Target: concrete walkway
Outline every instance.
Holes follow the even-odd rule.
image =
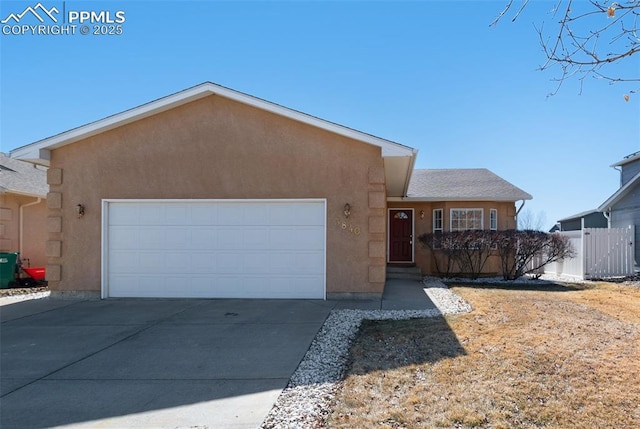
[[[406,279],[390,279],[386,281],[385,288],[382,298],[378,300],[348,301],[336,301],[335,309],[386,310],[423,310],[436,308],[435,304],[431,301],[424,289],[424,285],[421,281]]]
[[[253,428],[259,426],[302,359],[310,344],[332,309],[415,309],[434,308],[418,282],[403,280],[389,281],[382,300],[362,301],[279,300],[151,300],[65,301],[46,299],[19,302],[0,306],[0,352],[0,428],[84,427]]]

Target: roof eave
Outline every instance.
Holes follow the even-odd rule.
[[[387,197],[402,197],[406,195],[409,184],[417,156],[417,150],[412,149],[412,154],[409,156],[383,156],[383,164],[385,172],[385,179],[386,193]]]
[[[468,201],[487,202],[514,202],[524,200],[531,200],[533,199],[531,195],[527,195],[526,197],[524,196],[517,198],[502,198],[480,197],[470,197],[466,198],[460,197],[461,198],[443,197],[413,197],[409,196],[398,198],[388,198],[389,201],[423,202],[464,202]]]
[[[25,192],[6,188],[2,188],[3,192],[7,194],[10,194],[22,196],[36,198],[46,199],[46,193],[42,194],[40,194],[29,192]]]
[[[636,153],[631,155],[627,158],[625,158],[618,162],[611,165],[609,166],[612,167],[618,167],[623,165],[634,161],[640,159],[640,153]]]
[[[620,188],[611,196],[603,203],[598,207],[597,211],[604,212],[608,210],[627,194],[631,189],[640,179],[640,172],[639,172],[623,186]]]
[[[596,209],[592,209],[594,210],[591,210],[575,214],[571,216],[560,219],[556,222],[565,222],[567,221],[580,219],[583,217],[590,215],[594,213],[598,213],[600,212]]]
[[[10,153],[10,157],[42,165],[49,166],[50,156],[50,150],[58,148],[128,124],[196,100],[212,95],[217,95],[267,111],[347,137],[382,148],[382,157],[415,157],[415,149],[340,125],[294,110],[209,82],[196,86],[125,111],[13,150]]]

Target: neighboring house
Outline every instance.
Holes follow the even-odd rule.
[[[6,154],[0,153],[0,252],[19,252],[22,258],[32,266],[42,266],[46,265],[45,247],[47,239],[46,220],[47,215],[46,204],[46,197],[48,190],[46,182],[46,169],[29,163],[9,158]]]
[[[627,156],[619,162],[610,166],[620,170],[620,185],[619,189],[598,207],[598,211],[602,212],[608,220],[608,226],[612,228],[622,228],[631,226],[635,226],[635,254],[640,256],[640,151]]]
[[[206,83],[12,151],[11,156],[49,167],[47,275],[53,294],[74,294],[119,297],[314,298],[379,297],[384,289],[387,263],[417,264],[425,274],[433,271],[427,252],[418,245],[415,236],[436,229],[489,228],[515,228],[515,202],[532,197],[486,170],[412,170],[418,153],[415,149],[332,123],[211,83]]]
[[[558,224],[559,226],[557,230],[562,231],[570,231],[581,230],[583,227],[588,228],[607,228],[608,224],[607,219],[602,212],[595,210],[591,210],[583,212],[558,220]]]

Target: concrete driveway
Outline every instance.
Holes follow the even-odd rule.
[[[260,425],[302,358],[335,302],[310,300],[141,300],[63,301],[46,299],[20,302],[0,307],[1,325],[0,395],[0,428],[40,428],[60,426],[87,427],[255,428]]]
[[[133,300],[69,301],[46,299],[19,302],[0,306],[0,428],[90,427],[113,428],[256,428],[261,424],[306,352],[310,344],[332,309],[391,310],[436,308],[425,293],[420,282],[405,280],[388,280],[382,299],[366,301],[280,300]]]

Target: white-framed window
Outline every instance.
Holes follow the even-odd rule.
[[[470,209],[461,208],[459,209],[450,209],[450,230],[453,231],[476,230],[483,230],[483,209],[476,209],[478,208]]]
[[[498,229],[498,214],[497,209],[490,209],[490,230],[494,231]]]
[[[443,209],[434,209],[433,212],[433,231],[434,233],[443,231]]]
[[[434,233],[433,240],[433,248],[437,249],[441,248],[441,239],[443,231],[443,209],[433,209],[433,235]]]

